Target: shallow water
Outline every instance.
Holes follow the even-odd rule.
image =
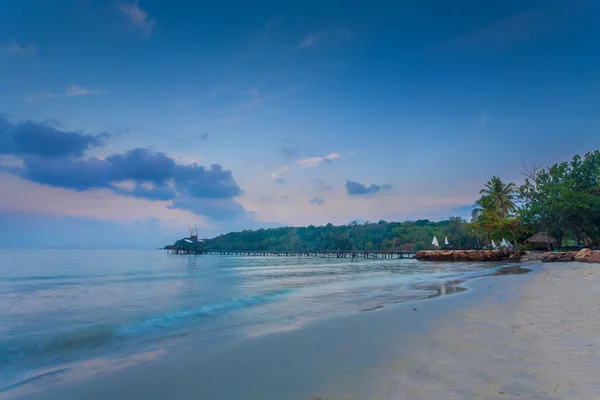
[[[367,260],[323,258],[253,257],[221,256],[173,256],[161,251],[50,250],[0,250],[0,392],[60,366],[102,358],[116,358],[192,342],[197,346],[210,346],[227,341],[293,328],[309,320],[342,314],[380,309],[395,303],[423,299],[455,292],[456,288],[445,285],[493,273],[500,268],[497,264],[467,263],[425,263],[414,260]]]

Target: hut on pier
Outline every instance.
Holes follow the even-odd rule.
[[[171,252],[178,254],[202,254],[204,251],[204,240],[198,238],[198,228],[193,228],[195,229],[190,229],[190,236],[176,241],[171,248]]]

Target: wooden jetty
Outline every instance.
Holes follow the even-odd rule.
[[[333,258],[354,258],[377,259],[393,259],[414,258],[416,253],[412,252],[389,250],[333,250],[311,251],[273,251],[225,250],[205,250],[200,248],[180,247],[174,246],[167,250],[169,254],[198,255],[219,255],[223,256],[227,255],[244,256],[277,257],[310,257]]]

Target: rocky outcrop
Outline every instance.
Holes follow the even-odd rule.
[[[587,262],[590,263],[600,263],[600,251],[595,251],[590,254],[591,255],[587,258]]]
[[[430,250],[417,252],[415,258],[424,261],[499,261],[513,261],[515,262],[540,260],[544,262],[568,262],[575,261],[591,263],[600,263],[600,250],[583,249],[577,252],[557,252],[527,253],[527,256],[523,251],[517,250],[499,249],[501,250]]]
[[[585,248],[576,253],[574,257],[575,261],[584,262],[588,262],[590,257],[594,254],[594,251],[590,249]]]
[[[589,263],[600,263],[600,251],[585,248],[577,252],[574,252],[546,253],[542,260],[544,262],[566,262],[575,261]]]
[[[425,261],[454,261],[458,262],[465,261],[513,261],[518,262],[522,255],[522,251],[516,250],[501,249],[499,250],[442,250],[422,251],[416,252],[416,258]]]
[[[550,253],[546,257],[542,259],[542,262],[570,262],[575,260],[575,257],[576,253],[574,252],[559,252],[561,253],[556,252],[558,253]]]

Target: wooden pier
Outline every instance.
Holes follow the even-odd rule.
[[[417,253],[391,250],[333,250],[311,251],[297,252],[299,251],[259,251],[237,250],[208,250],[193,248],[180,248],[174,247],[168,250],[169,254],[196,255],[219,255],[223,256],[227,255],[242,256],[279,257],[309,257],[332,258],[354,258],[377,259],[393,259],[414,258]]]

